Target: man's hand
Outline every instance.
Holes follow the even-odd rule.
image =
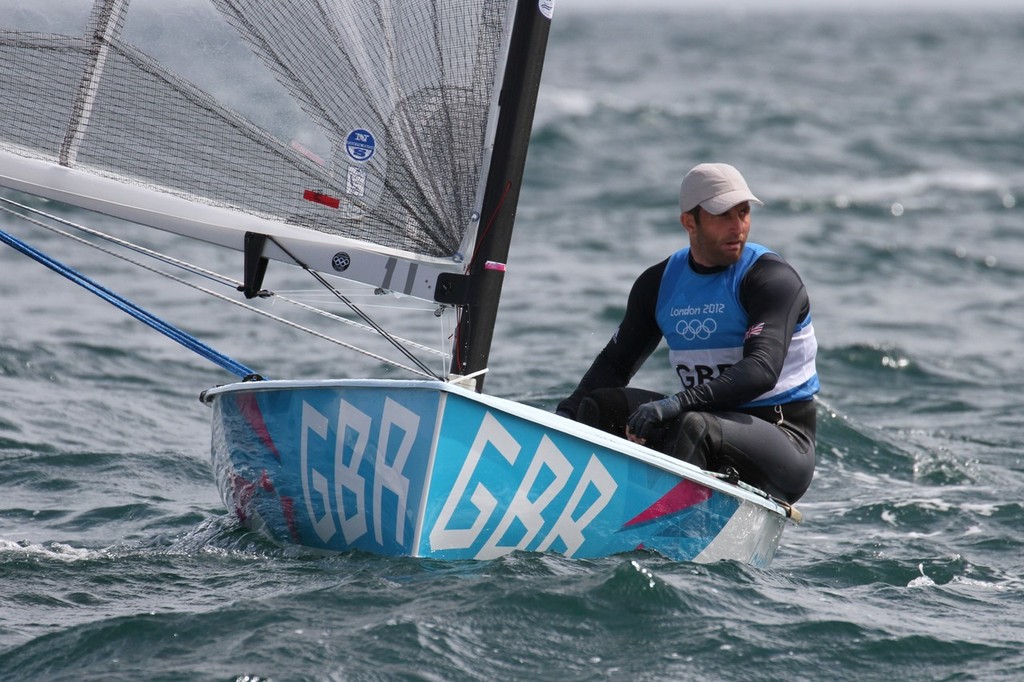
[[[643,444],[649,434],[650,430],[654,425],[679,416],[682,411],[682,401],[678,395],[673,395],[663,399],[646,403],[640,406],[628,419],[626,430],[627,439]]]

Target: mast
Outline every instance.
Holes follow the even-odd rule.
[[[480,235],[468,269],[469,289],[466,302],[461,309],[453,347],[453,373],[467,375],[486,369],[490,350],[523,175],[550,25],[552,0],[521,0],[517,5],[499,104],[500,109],[490,167],[482,205]],[[482,391],[483,374],[475,379],[475,390]]]

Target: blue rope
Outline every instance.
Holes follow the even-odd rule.
[[[125,312],[182,345],[239,377],[244,378],[257,376],[253,370],[208,346],[186,332],[164,321],[121,296],[30,246],[12,235],[0,230],[0,240],[15,249],[95,294]]]

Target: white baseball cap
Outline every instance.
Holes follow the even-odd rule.
[[[681,183],[680,192],[680,208],[683,213],[690,211],[699,205],[713,215],[721,215],[739,203],[748,202],[763,205],[750,191],[744,179],[737,169],[725,163],[705,163],[696,166],[688,172]]]

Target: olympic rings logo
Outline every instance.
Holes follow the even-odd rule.
[[[693,319],[679,321],[676,326],[676,333],[680,335],[683,339],[690,341],[698,339],[703,340],[710,338],[713,333],[717,330],[717,322],[711,318],[707,318],[703,320]]]

